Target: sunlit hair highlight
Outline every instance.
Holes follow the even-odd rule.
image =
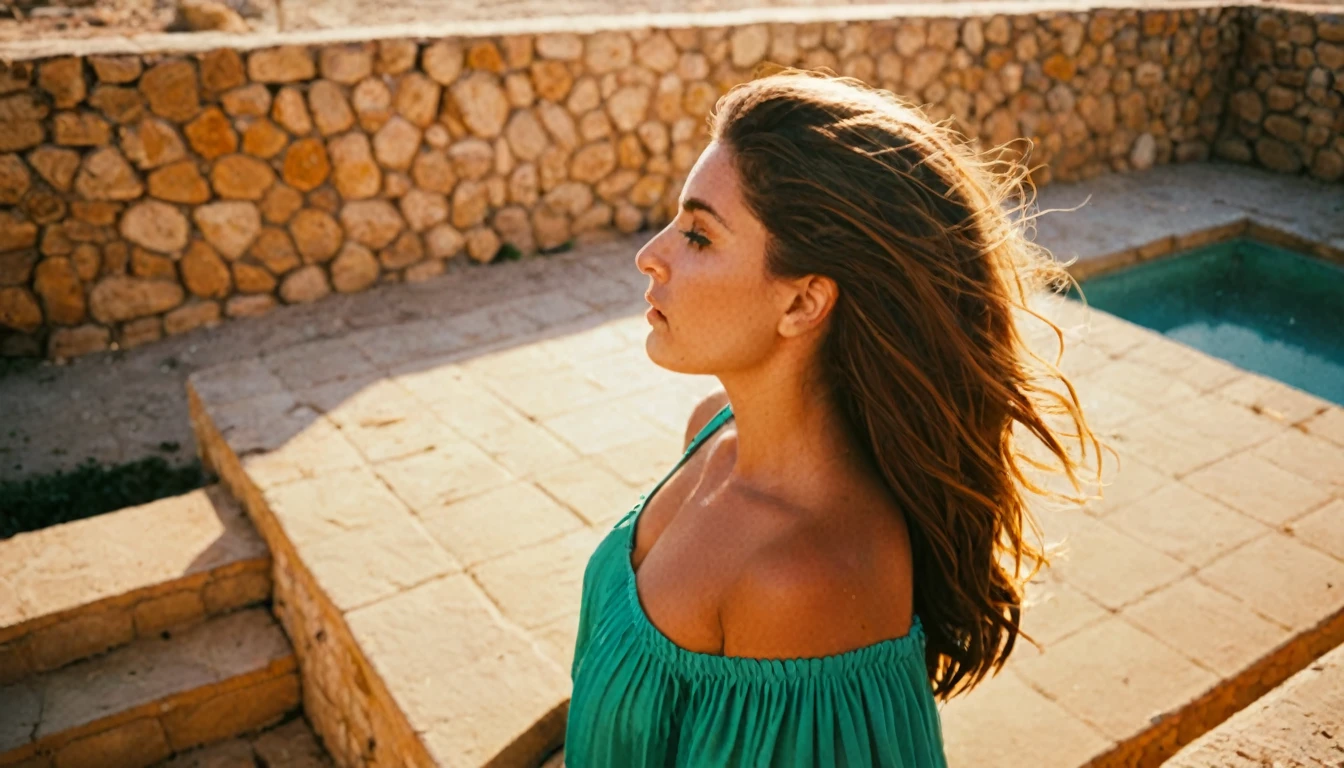
[[[835,281],[839,292],[819,354],[818,381],[900,506],[910,529],[914,564],[914,602],[928,638],[926,663],[935,694],[944,699],[969,689],[1005,663],[1019,635],[1024,583],[1047,561],[1029,505],[1032,496],[1078,499],[1084,465],[1100,470],[1101,444],[1088,428],[1072,385],[1057,367],[1064,334],[1032,305],[1034,295],[1069,283],[1064,270],[1029,239],[1031,195],[1023,165],[1008,151],[979,152],[946,126],[934,123],[916,106],[850,78],[786,69],[734,87],[720,99],[711,118],[711,138],[728,149],[748,206],[768,232],[766,268],[780,278],[823,275]],[[1043,324],[1060,343],[1052,360],[1038,355],[1020,328],[1027,321]],[[1038,481],[1040,468],[1065,476],[1076,494],[1053,492]]]

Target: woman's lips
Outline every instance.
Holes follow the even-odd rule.
[[[659,322],[666,322],[666,317],[652,299],[651,293],[647,292],[643,296],[650,307],[646,312],[646,317],[650,323]]]

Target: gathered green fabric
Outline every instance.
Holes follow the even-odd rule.
[[[566,764],[571,768],[698,766],[733,768],[741,766],[880,766],[884,768],[945,768],[940,719],[924,663],[925,637],[917,615],[907,635],[832,656],[784,660],[731,657],[689,651],[675,644],[652,624],[640,603],[631,561],[637,516],[651,496],[732,413],[726,406],[696,435],[674,468],[619,521],[596,549],[585,570],[579,626],[572,670],[573,688],[566,738]]]

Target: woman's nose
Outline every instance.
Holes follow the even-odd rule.
[[[636,266],[638,270],[660,282],[665,280],[667,275],[667,264],[661,254],[661,245],[668,230],[665,229],[645,244],[637,253],[635,259]]]

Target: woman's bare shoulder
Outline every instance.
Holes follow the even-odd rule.
[[[693,409],[688,421],[683,448],[689,447],[690,443],[703,427],[710,422],[717,413],[729,403],[725,390],[718,389],[701,400]]]
[[[909,587],[908,577],[891,575],[904,570],[878,566],[864,547],[814,529],[800,528],[761,547],[743,562],[740,574],[722,601],[720,613],[725,655],[761,658],[797,658],[835,655],[902,634],[905,629],[899,604]]]

